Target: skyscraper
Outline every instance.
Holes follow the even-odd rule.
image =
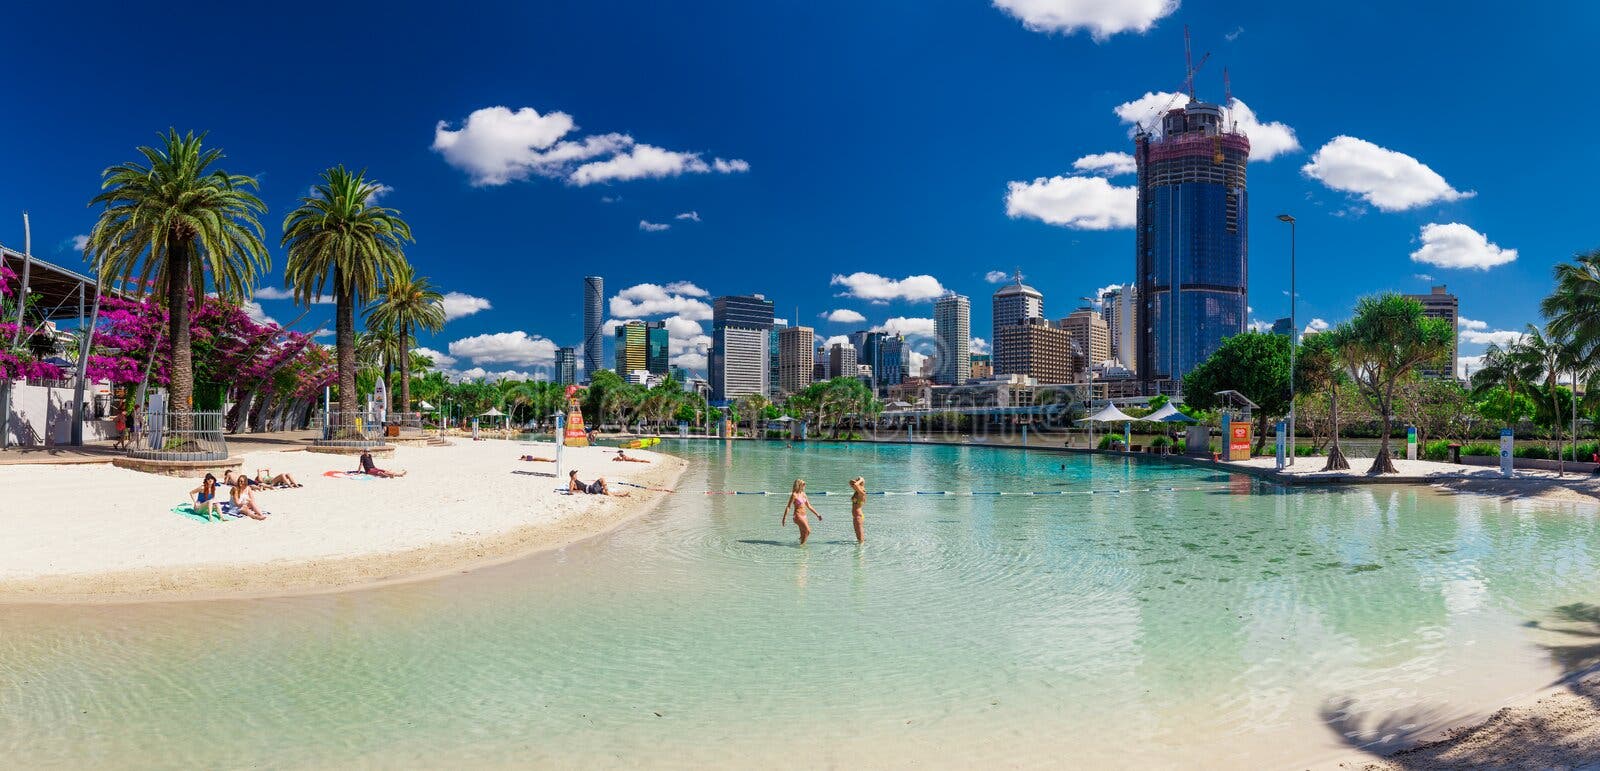
[[[643,321],[630,321],[615,328],[615,371],[625,378],[633,372],[648,369],[648,336],[649,326]]]
[[[780,391],[784,394],[793,394],[805,389],[812,382],[815,362],[813,349],[815,336],[812,328],[804,326],[793,326],[782,329],[779,334],[780,358]]]
[[[1122,367],[1136,372],[1138,336],[1137,289],[1133,283],[1107,289],[1101,296],[1101,312],[1110,333],[1112,355]]]
[[[775,320],[773,326],[769,331],[769,355],[768,396],[775,400],[781,396],[780,379],[780,355],[779,336],[782,330],[788,326],[787,321]]]
[[[859,372],[858,363],[859,359],[857,349],[848,343],[834,343],[828,350],[828,378],[849,377],[856,377]]]
[[[1071,333],[1041,318],[1032,318],[1021,322],[996,328],[995,353],[992,360],[994,376],[1023,375],[1035,378],[1042,383],[1069,383],[1082,376],[1083,364],[1081,357],[1075,353],[1075,346]]]
[[[760,294],[746,296],[725,296],[716,298],[713,303],[713,321],[712,344],[708,359],[708,370],[713,402],[726,403],[745,395],[769,393],[769,339],[774,320],[774,305]]]
[[[562,385],[572,384],[576,382],[576,355],[575,348],[568,346],[558,348],[555,355],[555,383]]]
[[[1247,211],[1246,168],[1251,147],[1247,136],[1237,132],[1223,107],[1190,99],[1185,106],[1172,109],[1161,116],[1159,134],[1142,127],[1135,134],[1137,182],[1136,262],[1140,336],[1135,369],[1147,392],[1161,388],[1172,389],[1176,382],[1218,348],[1224,338],[1244,332],[1247,321]]]
[[[935,382],[944,385],[959,385],[965,383],[970,373],[971,336],[970,331],[970,303],[967,297],[952,293],[948,293],[935,300],[934,309],[935,334],[939,347]]]
[[[877,393],[884,393],[889,386],[900,384],[905,377],[903,359],[904,338],[898,335],[891,336],[882,331],[859,331],[851,334],[851,338],[858,350],[858,363],[871,366],[873,387]]]
[[[656,321],[647,324],[646,333],[646,370],[656,375],[663,375],[668,374],[670,345],[669,333],[664,322]]]
[[[583,342],[586,379],[592,379],[595,373],[603,368],[603,359],[604,285],[603,278],[599,276],[589,276],[584,278],[584,319]]]
[[[1091,308],[1082,308],[1060,320],[1058,325],[1072,336],[1076,352],[1087,355],[1090,364],[1097,364],[1105,361],[1111,357],[1110,331],[1103,318]]]
[[[996,291],[992,298],[992,325],[990,338],[998,352],[998,329],[1003,326],[1024,323],[1027,319],[1044,317],[1042,294],[1033,288],[1022,283],[1022,277],[1019,271],[1014,277],[1014,283],[1007,284]]]
[[[1448,358],[1419,367],[1419,372],[1423,377],[1436,378],[1455,378],[1456,362],[1458,355],[1459,318],[1458,313],[1459,304],[1457,296],[1448,293],[1446,285],[1432,286],[1430,294],[1405,295],[1406,298],[1416,300],[1421,303],[1425,316],[1446,320],[1450,324],[1451,332],[1451,347]]]

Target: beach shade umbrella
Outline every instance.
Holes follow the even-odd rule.
[[[1137,420],[1124,413],[1114,405],[1108,405],[1103,409],[1093,415],[1075,421],[1081,423],[1116,423],[1129,422]]]
[[[793,421],[795,419],[789,416],[785,415],[776,419],[776,422],[788,423]]]
[[[1142,420],[1154,422],[1181,423],[1195,423],[1197,420],[1180,412],[1173,403],[1169,402],[1155,412],[1145,416]]]
[[[491,408],[490,410],[480,415],[482,417],[500,417],[505,414],[501,412],[496,408]]]
[[[421,411],[428,412],[435,411],[437,408],[425,400],[421,400],[419,404]]]

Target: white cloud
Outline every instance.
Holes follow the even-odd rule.
[[[1504,347],[1519,342],[1525,337],[1525,333],[1512,330],[1465,330],[1460,333],[1460,340],[1465,343],[1477,345],[1486,345],[1491,343]]]
[[[1097,304],[1106,292],[1114,290],[1121,289],[1123,285],[1113,283],[1100,288],[1092,295]]]
[[[978,337],[972,337],[970,345],[970,352],[974,354],[986,354],[990,352],[990,345],[985,339]]]
[[[880,325],[873,327],[871,331],[878,331],[893,334],[898,334],[908,337],[926,337],[930,338],[935,336],[935,324],[932,318],[917,318],[895,317],[889,319]]]
[[[1023,22],[1025,27],[1036,32],[1071,34],[1081,30],[1087,30],[1095,40],[1102,41],[1117,33],[1126,32],[1144,33],[1153,27],[1156,21],[1174,12],[1179,7],[1179,0],[993,0],[993,6]]]
[[[686,282],[674,282],[664,287],[653,283],[643,283],[626,288],[610,299],[609,304],[610,314],[616,317],[642,317],[672,314],[699,321],[712,319],[712,307],[704,301],[693,298],[707,294],[698,287]]]
[[[321,328],[314,332],[312,336],[316,338],[326,337],[335,335],[335,331],[330,329]]]
[[[89,238],[89,236],[85,234],[78,234],[80,235],[75,235],[70,239],[71,245],[73,250],[81,252],[86,248]]]
[[[692,221],[698,223],[702,221],[701,217],[697,211],[689,211],[677,214],[674,218],[678,220],[683,220]]]
[[[1281,155],[1299,151],[1301,147],[1293,128],[1282,122],[1265,122],[1241,99],[1235,98],[1223,108],[1227,119],[1238,132],[1249,138],[1251,147],[1250,161],[1269,161]],[[1187,102],[1186,95],[1169,92],[1148,92],[1139,98],[1116,106],[1113,111],[1121,121],[1130,125],[1130,135],[1140,124],[1153,133],[1160,134],[1160,111],[1165,108],[1181,106]]]
[[[251,320],[258,324],[277,324],[276,320],[266,314],[260,303],[252,300],[246,302],[241,306]]]
[[[534,177],[559,178],[577,186],[621,180],[668,177],[689,173],[731,173],[748,171],[749,165],[743,161],[726,161],[719,158],[708,164],[698,153],[678,152],[638,142],[628,134],[610,133],[568,138],[577,127],[571,115],[557,111],[541,114],[529,106],[513,111],[503,105],[474,110],[460,128],[452,129],[447,121],[437,122],[432,150],[441,154],[449,164],[468,173],[473,185],[491,186]]]
[[[1252,319],[1248,325],[1249,329],[1254,332],[1263,333],[1270,332],[1272,327],[1272,323],[1258,319]]]
[[[276,287],[268,286],[257,289],[254,294],[255,299],[278,300],[294,300],[294,295],[291,291]],[[326,304],[331,305],[336,303],[335,298],[330,294],[316,297],[312,300],[312,304]]]
[[[1472,330],[1486,330],[1488,326],[1487,322],[1472,319],[1465,317],[1458,317],[1457,321],[1459,329]]]
[[[1316,333],[1326,331],[1330,326],[1328,322],[1321,318],[1313,318],[1304,329],[1302,332],[1303,335]]]
[[[1013,275],[1004,271],[994,270],[996,271],[990,271],[985,274],[985,281],[989,283],[1001,283],[1006,282]]]
[[[473,336],[451,342],[448,346],[449,355],[456,357],[470,359],[476,364],[506,363],[521,366],[548,366],[553,364],[557,346],[549,339],[529,335],[521,330]]]
[[[844,335],[835,335],[826,339],[823,344],[824,348],[830,349],[836,344],[854,347],[853,346],[848,336]]]
[[[1235,30],[1224,35],[1225,40],[1231,43],[1238,39],[1245,31],[1242,26],[1237,26]]]
[[[693,283],[688,281],[674,281],[665,285],[664,290],[671,294],[678,294],[696,297],[706,297],[709,293],[704,289],[699,287]]]
[[[639,223],[639,230],[647,232],[660,232],[670,229],[671,225],[662,223],[653,223],[642,219]]]
[[[489,300],[456,291],[452,291],[444,294],[441,303],[447,321],[471,315],[484,310],[490,310],[492,306]]]
[[[412,349],[413,353],[425,356],[432,360],[435,369],[444,370],[452,368],[458,362],[457,358],[427,347],[417,347]]]
[[[1116,187],[1102,177],[1040,177],[1031,182],[1009,182],[1006,203],[1007,214],[1012,218],[1033,218],[1049,224],[1084,230],[1107,230],[1133,227],[1136,219],[1137,187]]]
[[[849,296],[875,303],[885,303],[891,300],[922,301],[934,299],[946,293],[944,288],[932,275],[915,275],[897,280],[871,273],[857,272],[847,276],[835,274],[830,280],[830,285],[845,287],[840,296]]]
[[[1333,139],[1317,151],[1302,169],[1303,173],[1332,189],[1357,195],[1383,211],[1400,211],[1432,203],[1454,201],[1474,196],[1472,191],[1463,192],[1455,190],[1438,173],[1409,155],[1384,148],[1362,139],[1341,135]]]
[[[1410,254],[1411,260],[1446,268],[1474,268],[1482,270],[1512,262],[1517,258],[1517,249],[1504,249],[1490,242],[1484,235],[1461,223],[1438,224],[1430,223],[1422,227],[1420,235],[1422,246]]]
[[[368,199],[368,203],[376,203],[380,197],[386,196],[394,191],[393,187],[389,185],[373,181],[368,186],[369,190]]]
[[[907,367],[904,374],[908,377],[921,377],[925,364],[929,357],[922,353],[908,348],[904,353],[906,358],[906,363]]]
[[[1108,152],[1088,155],[1078,158],[1073,164],[1073,168],[1078,171],[1107,176],[1115,176],[1135,173],[1137,169],[1136,159],[1130,154],[1121,152]]]
[[[1431,274],[1419,273],[1417,274],[1413,274],[1413,278],[1419,281],[1426,282],[1433,282],[1435,279]]]
[[[504,380],[518,381],[541,380],[549,379],[540,374],[514,370],[492,371],[479,367],[474,367],[464,370],[453,370],[446,373],[458,382],[473,380],[483,378],[489,381]]]
[[[703,329],[698,322],[681,316],[672,316],[663,321],[669,333],[669,338],[674,341],[681,340],[688,340],[702,336]]]
[[[830,322],[839,323],[860,323],[866,321],[866,317],[858,312],[850,309],[836,309],[820,315],[821,317]]]

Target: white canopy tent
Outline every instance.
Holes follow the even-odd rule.
[[[1095,449],[1093,425],[1097,423],[1122,423],[1124,427],[1124,449],[1128,448],[1131,437],[1131,423],[1135,419],[1121,411],[1113,404],[1109,404],[1104,408],[1093,415],[1077,420],[1078,423],[1088,423],[1090,428],[1090,448]]]
[[[1174,403],[1168,402],[1154,412],[1141,419],[1146,421],[1176,423],[1194,423],[1199,421],[1180,412]]]

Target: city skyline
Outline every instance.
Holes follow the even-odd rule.
[[[273,264],[251,311],[287,322],[299,315],[284,293],[275,225],[325,165],[342,160],[380,180],[383,203],[403,211],[419,237],[407,253],[446,294],[447,328],[418,342],[455,376],[551,374],[557,348],[584,343],[581,299],[571,296],[585,274],[606,276],[601,340],[629,318],[666,323],[673,363],[705,376],[712,297],[763,292],[824,339],[874,328],[906,334],[910,353],[926,356],[934,298],[945,289],[976,299],[970,325],[987,347],[988,294],[1015,271],[1059,304],[1135,278],[1130,132],[1183,86],[1183,27],[1191,28],[1202,101],[1224,101],[1222,67],[1229,68],[1236,119],[1252,142],[1248,325],[1258,328],[1288,314],[1287,228],[1272,220],[1281,211],[1299,217],[1300,327],[1345,319],[1358,296],[1384,290],[1420,295],[1443,283],[1460,298],[1460,356],[1468,359],[1536,319],[1537,292],[1553,263],[1600,245],[1577,224],[1600,198],[1578,185],[1553,188],[1590,150],[1507,165],[1481,163],[1482,133],[1447,129],[1434,105],[1497,98],[1539,103],[1573,90],[1577,76],[1552,57],[1600,14],[1580,6],[1536,48],[1515,40],[1510,63],[1456,78],[1443,62],[1454,42],[1534,25],[1532,17],[1464,13],[1444,20],[1417,8],[1333,13],[1189,1],[1120,20],[1089,15],[1072,24],[1030,14],[1022,4],[967,3],[893,10],[823,2],[784,12],[719,3],[689,10],[642,7],[618,20],[595,8],[486,6],[481,18],[428,19],[442,57],[386,63],[394,72],[365,100],[335,89],[291,109],[262,111],[259,96],[282,97],[311,64],[318,39],[284,20],[229,8],[208,20],[258,30],[287,54],[225,73],[197,72],[192,90],[154,107],[137,96],[92,88],[111,60],[136,79],[155,71],[114,33],[150,24],[127,8],[21,7],[15,24],[36,33],[15,43],[11,122],[0,145],[15,184],[0,190],[0,243],[21,248],[20,211],[32,212],[34,255],[81,269],[74,241],[88,230],[101,169],[126,160],[168,126],[207,132],[230,170],[260,178]],[[374,35],[416,26],[425,8],[400,2],[385,19],[330,7],[327,24],[374,24]],[[1377,53],[1331,65],[1320,42],[1366,39]],[[1501,120],[1492,127],[1500,143],[1539,146],[1531,121]],[[841,54],[797,76],[791,64],[819,46]],[[1428,101],[1371,88],[1396,74]],[[307,332],[327,319],[332,306],[316,304],[296,328]],[[949,147],[971,158],[955,165],[926,161]],[[202,21],[177,13],[170,34],[191,33]],[[681,49],[716,40],[719,53],[686,57]],[[594,153],[567,165],[550,153]]]

